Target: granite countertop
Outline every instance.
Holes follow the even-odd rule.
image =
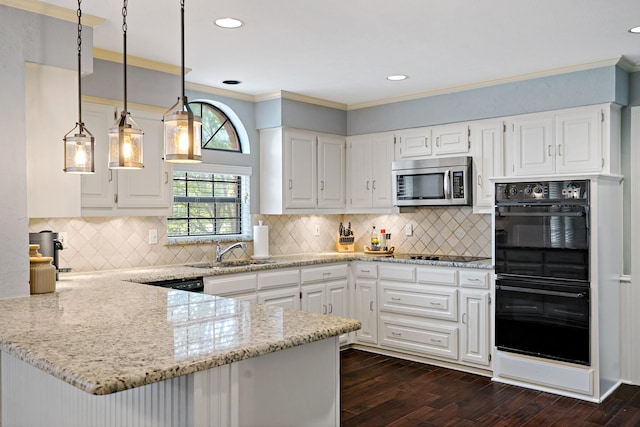
[[[357,330],[361,324],[357,320],[254,304],[220,297],[174,290],[122,281],[120,276],[127,274],[123,272],[69,275],[58,282],[55,293],[0,300],[0,349],[88,393],[104,395],[223,365]]]
[[[104,395],[231,363],[357,330],[361,326],[358,320],[253,304],[236,300],[139,284],[152,281],[297,267],[339,262],[364,261],[486,269],[493,269],[490,260],[467,263],[402,259],[371,256],[360,253],[327,253],[275,257],[250,264],[240,261],[231,261],[220,264],[196,264],[150,267],[102,272],[61,274],[55,293],[0,300],[0,349],[91,394]]]

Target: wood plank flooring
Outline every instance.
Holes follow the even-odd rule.
[[[408,361],[361,351],[350,349],[341,352],[341,425],[345,427],[358,426],[390,426],[395,427],[418,426],[490,426],[495,427],[518,426],[540,426],[549,427],[572,426],[640,426],[640,386],[622,385],[600,405],[566,397],[493,382],[490,378]]]

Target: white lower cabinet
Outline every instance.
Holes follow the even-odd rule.
[[[458,328],[455,326],[441,325],[430,323],[422,319],[412,318],[404,316],[380,314],[380,329],[381,333],[380,342],[381,345],[420,354],[442,357],[455,360],[458,359]]]
[[[483,365],[489,365],[490,361],[489,318],[489,292],[469,291],[464,290],[460,292],[461,298],[461,313],[462,311],[461,324],[460,359],[466,362]]]
[[[300,309],[300,276],[299,269],[293,269],[289,270],[275,270],[258,274],[258,304],[274,305],[285,308]]]
[[[257,301],[257,295],[256,291],[257,285],[257,274],[253,273],[247,274],[236,274],[220,276],[210,276],[204,277],[204,293],[207,294],[231,298],[256,303]]]
[[[358,343],[373,344],[377,344],[378,340],[378,320],[377,297],[377,264],[368,262],[354,262],[352,265],[352,274],[354,278],[354,286],[352,310],[352,316],[361,321],[361,329],[355,332],[355,341]]]

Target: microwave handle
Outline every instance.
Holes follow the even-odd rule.
[[[446,170],[444,173],[443,186],[444,194],[444,198],[447,199],[451,198],[450,195],[450,190],[451,192],[450,185],[450,170]]]

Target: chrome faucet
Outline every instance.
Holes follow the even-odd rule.
[[[222,262],[223,256],[228,252],[234,249],[239,247],[243,249],[247,248],[246,247],[246,243],[244,242],[238,242],[236,243],[231,245],[224,249],[222,247],[218,242],[216,245],[216,262]]]

